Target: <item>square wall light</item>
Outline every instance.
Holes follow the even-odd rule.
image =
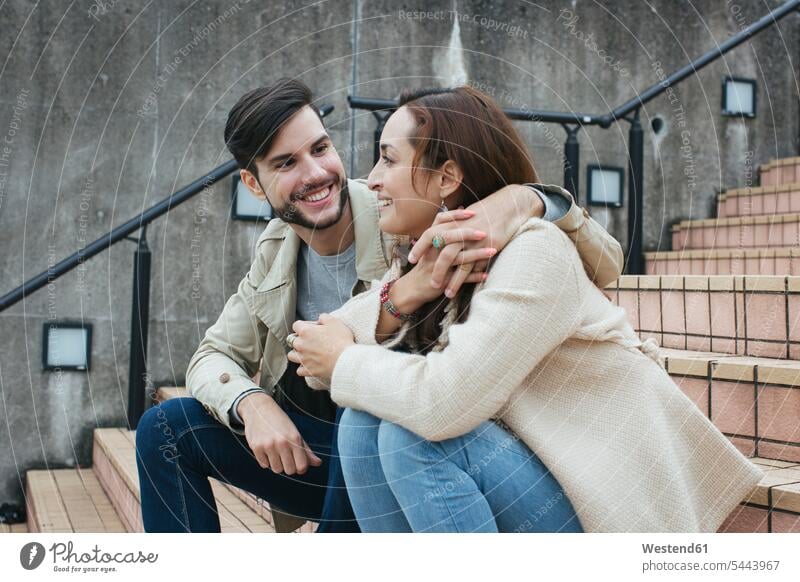
[[[726,116],[741,116],[754,118],[756,113],[756,99],[757,87],[756,80],[727,76],[723,78],[722,91],[722,114]]]
[[[589,204],[595,206],[601,206],[618,208],[622,206],[623,192],[624,169],[617,167],[594,165],[587,166],[587,185],[588,190],[587,195]]]
[[[236,220],[253,221],[262,221],[267,222],[273,217],[271,205],[265,200],[262,200],[253,195],[247,187],[243,184],[239,175],[235,174],[232,181],[232,204],[231,209],[232,219]]]
[[[65,370],[88,371],[90,367],[92,325],[87,323],[59,322],[50,322],[43,325],[43,342],[42,361],[44,370]]]

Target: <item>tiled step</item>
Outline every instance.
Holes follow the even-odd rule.
[[[800,533],[800,464],[783,462],[760,458],[750,459],[765,472],[765,477],[742,504],[727,518],[718,531],[730,533]]]
[[[712,353],[665,349],[667,371],[684,392],[717,427],[745,455],[795,463],[800,463],[800,362]]]
[[[141,519],[139,486],[135,456],[134,440],[135,432],[123,429],[95,429],[93,456],[94,470],[99,480],[121,518],[127,531],[136,532],[143,531]],[[222,532],[246,533],[251,532],[270,532],[274,531],[270,524],[239,499],[226,487],[218,481],[210,479],[218,510]]]
[[[27,523],[22,523],[8,524],[4,523],[0,523],[0,533],[29,533]]]
[[[786,184],[733,189],[717,195],[717,218],[796,213],[800,213],[800,182]]]
[[[683,221],[673,226],[671,230],[673,250],[703,249],[742,249],[764,247],[800,247],[800,214],[777,214],[779,215],[692,220]]]
[[[800,182],[800,157],[793,157],[773,160],[759,167],[760,183],[761,186],[781,185]]]
[[[645,253],[647,274],[654,275],[800,275],[800,247],[783,248],[727,249],[670,251]]]
[[[114,532],[118,533],[126,531],[109,498],[103,490],[96,476],[91,469],[62,469],[58,470],[33,470],[27,472],[26,505],[29,532],[45,533],[86,532],[91,533]]]
[[[229,484],[224,484],[235,495],[260,516],[274,527],[277,532],[282,533],[297,531],[299,533],[308,533],[316,531],[318,524],[284,513],[279,510],[271,508],[267,502],[248,492]],[[189,394],[185,387],[164,386],[157,389],[156,394],[156,401],[161,402],[174,398],[189,397]]]
[[[786,276],[681,276],[666,275],[662,276],[624,276],[604,290],[611,300],[626,309],[629,321],[642,338],[653,337],[664,347],[688,350],[704,351],[772,358],[800,359],[800,277]]]

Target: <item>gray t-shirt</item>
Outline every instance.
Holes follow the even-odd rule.
[[[318,254],[306,244],[302,243],[298,257],[297,268],[297,292],[296,315],[297,320],[316,321],[321,313],[330,313],[340,307],[351,298],[351,292],[357,281],[357,274],[355,264],[355,243],[338,255],[323,256]]]

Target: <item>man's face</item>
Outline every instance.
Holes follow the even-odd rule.
[[[256,161],[257,177],[245,170],[241,171],[242,180],[256,196],[267,199],[275,215],[288,223],[312,229],[325,229],[337,223],[342,216],[348,197],[346,177],[343,165],[321,121],[315,111],[307,106],[297,112],[280,130],[269,151],[263,159]]]

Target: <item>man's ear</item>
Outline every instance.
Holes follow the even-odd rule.
[[[447,160],[441,167],[438,174],[439,185],[442,199],[446,198],[457,191],[461,186],[463,179],[463,173],[460,167],[453,160]]]
[[[267,200],[266,194],[262,189],[256,176],[251,171],[244,169],[240,169],[240,177],[242,182],[251,192],[254,196],[262,200]]]

